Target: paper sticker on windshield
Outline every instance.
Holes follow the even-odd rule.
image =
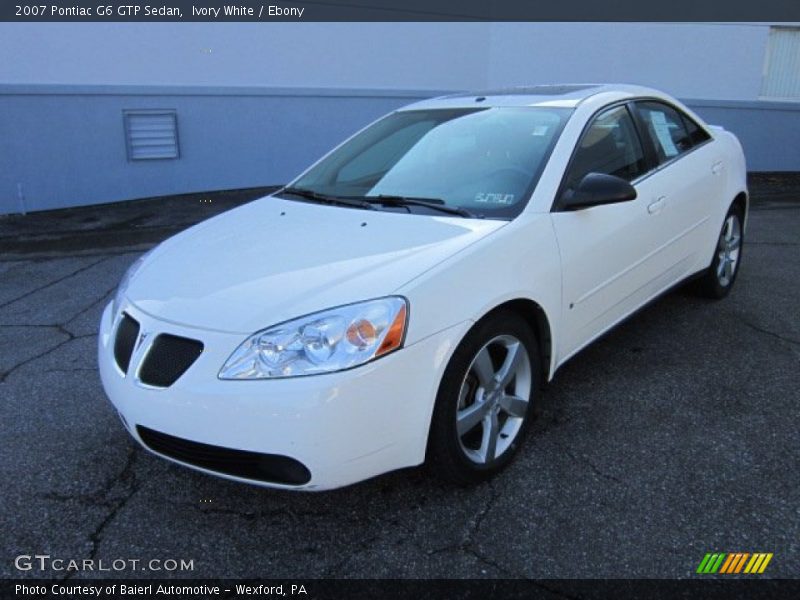
[[[547,133],[548,129],[549,129],[547,125],[538,125],[533,129],[532,134],[534,136],[545,136]]]
[[[655,134],[664,152],[667,157],[675,157],[679,152],[672,138],[669,124],[667,123],[665,114],[661,112],[651,111],[650,116]]]
[[[515,194],[493,193],[478,192],[475,196],[475,202],[482,203],[508,205],[513,204],[515,198]]]

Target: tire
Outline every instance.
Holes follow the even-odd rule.
[[[740,268],[744,238],[743,233],[743,211],[735,205],[729,209],[722,226],[711,264],[695,282],[695,290],[700,296],[712,299],[722,299],[729,294],[734,284]]]
[[[487,479],[500,471],[512,460],[532,419],[534,402],[538,396],[541,370],[536,339],[528,324],[520,316],[510,311],[501,311],[488,316],[470,331],[453,354],[443,376],[436,399],[428,441],[427,462],[430,469],[438,476],[452,483],[467,485]]]

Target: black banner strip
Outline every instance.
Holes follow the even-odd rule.
[[[800,3],[795,0],[728,0],[724,2],[717,0],[650,0],[563,0],[550,2],[525,0],[312,0],[307,2],[291,0],[234,0],[230,2],[207,0],[154,0],[148,3],[114,0],[42,0],[38,3],[19,0],[4,0],[0,5],[0,22],[182,22],[361,21],[555,21],[624,22],[647,21],[693,22],[698,21],[757,22],[800,22]]]
[[[800,580],[750,579],[746,576],[712,577],[704,579],[672,580],[504,580],[487,579],[481,580],[265,580],[126,580],[122,579],[4,580],[0,586],[0,596],[5,599],[39,598],[44,599],[129,598],[241,599],[290,598],[305,600],[375,599],[426,600],[484,600],[491,598],[510,600],[541,598],[557,600],[606,600],[696,598],[707,600],[768,600],[788,600],[800,597]]]

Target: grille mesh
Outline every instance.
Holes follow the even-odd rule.
[[[114,345],[114,354],[116,362],[120,369],[126,374],[127,372],[132,354],[139,331],[140,327],[137,321],[126,314],[124,314],[117,329]]]
[[[291,485],[301,485],[310,481],[311,475],[307,467],[295,459],[280,455],[266,454],[221,447],[182,439],[141,426],[137,426],[137,432],[146,446],[158,453],[178,461],[220,473],[252,480]]]
[[[139,371],[139,378],[143,383],[157,387],[169,387],[191,366],[203,351],[203,344],[199,341],[168,334],[159,334],[147,354]]]

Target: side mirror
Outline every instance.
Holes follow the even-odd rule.
[[[578,185],[576,189],[567,191],[562,195],[560,203],[562,210],[572,211],[587,208],[594,206],[610,204],[634,200],[637,196],[636,190],[628,181],[612,175],[592,172],[585,175]]]

